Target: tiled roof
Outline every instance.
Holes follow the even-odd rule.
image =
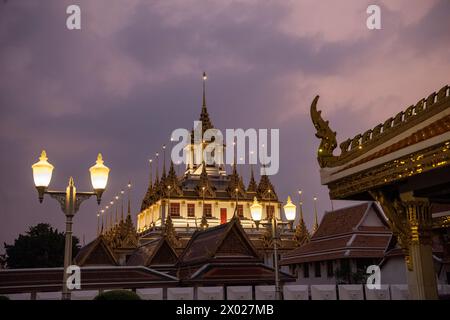
[[[118,265],[117,260],[114,254],[102,235],[101,235],[81,248],[74,260],[76,264],[81,266],[90,265]]]
[[[212,284],[223,283],[231,283],[235,284],[244,283],[273,283],[275,279],[274,269],[261,263],[240,263],[242,264],[235,263],[231,264],[223,263],[211,263],[205,265],[196,272],[191,275],[190,279],[183,280],[187,283],[191,282],[214,283]],[[295,277],[283,272],[280,272],[280,282],[290,282],[295,281]]]
[[[364,158],[357,161],[345,167],[337,172],[343,171],[347,169],[351,168],[394,152],[418,143],[422,141],[427,140],[450,131],[450,115],[444,117],[439,119],[427,126],[413,133],[409,136]]]
[[[201,231],[196,231],[192,236],[185,249],[178,259],[181,265],[194,262],[196,263],[208,261],[216,256],[225,257],[223,256],[228,256],[235,260],[238,257],[259,258],[258,253],[237,219],[233,218],[227,223]],[[231,247],[224,251],[219,252],[224,245],[231,245]]]
[[[321,222],[317,231],[313,236],[313,238],[336,235],[339,234],[344,234],[352,232],[354,227],[359,223],[367,209],[370,203],[364,203],[362,204],[329,212],[326,212]]]
[[[433,214],[437,213],[446,212],[450,211],[450,204],[438,203],[433,203],[431,207],[431,213]]]
[[[119,266],[105,267],[98,266],[94,267],[81,267],[82,281],[82,290],[96,289],[129,288],[161,287],[161,285],[173,285],[178,282],[178,278],[144,267],[117,267]],[[4,270],[0,271],[0,294],[5,293],[22,292],[24,287],[31,289],[37,287],[37,291],[60,291],[63,268],[43,268],[41,269],[18,269]]]
[[[391,238],[392,234],[386,226],[360,226],[370,205],[382,223],[385,223],[384,219],[376,206],[372,203],[365,203],[359,205],[338,210],[326,213],[317,231],[312,237],[310,242],[285,254],[280,262],[282,265],[347,258],[382,258]]]

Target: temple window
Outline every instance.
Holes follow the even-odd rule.
[[[203,207],[203,214],[207,217],[212,217],[212,205],[210,204],[204,204]]]
[[[266,207],[266,216],[267,220],[269,220],[273,218],[274,214],[274,206],[270,205],[269,205],[267,206]]]
[[[238,205],[237,208],[237,212],[239,217],[242,218],[244,217],[244,214],[243,205]]]
[[[195,217],[195,204],[193,204],[191,203],[187,205],[187,209],[188,217]]]
[[[180,216],[180,204],[178,203],[170,203],[170,210],[169,212],[172,217],[175,216]]]

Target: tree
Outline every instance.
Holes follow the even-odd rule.
[[[52,267],[62,267],[64,262],[65,237],[65,233],[59,232],[48,224],[41,223],[31,227],[24,235],[20,234],[18,238],[14,240],[14,245],[3,244],[6,250],[6,263],[8,268],[29,268]],[[72,249],[73,257],[79,252],[79,239],[73,236],[72,241]]]

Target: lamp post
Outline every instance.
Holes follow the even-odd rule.
[[[275,283],[275,296],[276,300],[282,300],[281,292],[279,276],[278,257],[278,248],[277,244],[278,236],[278,225],[283,225],[287,223],[291,225],[295,219],[296,213],[295,211],[296,207],[291,201],[290,197],[288,197],[287,203],[284,207],[285,211],[285,215],[289,222],[278,222],[275,215],[275,210],[273,211],[271,216],[268,216],[268,222],[264,225],[272,228],[272,238],[274,254]],[[262,206],[258,202],[256,196],[253,203],[251,207],[251,214],[252,218],[256,225],[258,230],[262,215]],[[269,198],[269,204],[267,209],[270,208],[271,190],[268,190]]]
[[[103,164],[102,156],[99,152],[97,159],[96,164],[89,169],[91,177],[91,181],[94,191],[92,192],[77,192],[72,176],[69,179],[69,183],[65,191],[52,191],[48,190],[54,166],[49,163],[45,150],[42,152],[38,162],[32,165],[33,175],[35,185],[38,192],[39,202],[42,203],[46,193],[58,201],[62,210],[66,217],[66,227],[63,276],[62,300],[70,300],[71,294],[67,286],[67,281],[68,275],[66,271],[72,260],[72,220],[74,216],[78,211],[81,203],[92,196],[96,196],[98,205],[100,204],[101,198],[106,186],[110,169]]]

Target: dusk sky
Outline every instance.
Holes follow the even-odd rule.
[[[331,208],[327,187],[320,185],[319,168],[316,158],[318,141],[309,114],[310,104],[316,94],[321,96],[318,106],[341,142],[378,124],[450,82],[450,1],[361,1],[265,1],[261,0],[233,1],[70,0],[0,0],[0,142],[1,146],[0,243],[10,243],[32,225],[45,221],[64,231],[64,217],[57,202],[47,197],[40,205],[33,181],[31,167],[44,148],[55,168],[50,189],[65,190],[70,175],[74,177],[78,191],[91,191],[88,168],[94,164],[98,152],[102,152],[106,164],[111,170],[103,205],[132,180],[132,212],[134,221],[148,184],[149,162],[164,143],[169,144],[170,133],[177,128],[191,128],[201,112],[201,73],[208,72],[207,95],[208,110],[215,128],[280,128],[280,171],[271,179],[281,200],[290,195],[298,202],[297,189],[304,189],[305,217],[308,227],[313,223],[313,196],[319,197],[319,216]],[[93,198],[83,203],[74,220],[74,234],[88,243],[96,234],[98,206]],[[66,25],[66,7],[72,4],[81,6],[81,30],[67,30]],[[381,30],[369,30],[366,25],[368,4],[381,6]],[[334,201],[334,208],[351,205],[349,201]],[[245,174],[247,185],[249,168],[238,168]]]

